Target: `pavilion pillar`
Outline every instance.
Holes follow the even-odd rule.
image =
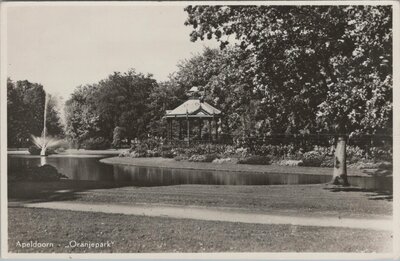
[[[169,135],[170,133],[169,138],[172,143],[172,136],[173,138],[172,129],[172,118],[169,122]]]
[[[166,133],[166,138],[169,142],[170,135],[169,131],[170,131],[169,129],[169,125],[170,119],[167,118],[167,122]]]
[[[203,124],[202,119],[199,119],[199,139],[202,140],[202,130]]]
[[[182,140],[182,120],[178,120],[179,122],[179,140]]]
[[[212,121],[213,120],[209,119],[209,141],[212,142]]]
[[[187,140],[189,146],[190,144],[190,121],[187,117]]]
[[[215,138],[217,142],[218,140],[218,121],[216,118],[215,123]]]

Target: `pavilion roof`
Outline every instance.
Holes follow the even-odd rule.
[[[209,118],[216,117],[220,116],[221,113],[222,112],[206,102],[202,101],[199,99],[190,99],[185,102],[176,108],[172,110],[167,110],[166,113],[165,117],[167,118],[176,117],[181,117],[202,118]]]

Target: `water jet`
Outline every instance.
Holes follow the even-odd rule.
[[[61,142],[61,140],[52,137],[47,134],[47,128],[46,124],[47,120],[48,100],[48,96],[46,92],[45,96],[44,115],[43,125],[43,129],[42,133],[40,137],[37,137],[32,135],[32,140],[35,146],[41,149],[40,154],[41,157],[45,157],[49,154],[47,154],[47,149],[58,146]],[[41,161],[45,163],[45,160]]]

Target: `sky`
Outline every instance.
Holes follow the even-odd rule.
[[[66,100],[77,86],[97,82],[115,71],[123,72],[133,68],[142,73],[151,73],[157,81],[166,80],[168,75],[177,69],[176,65],[181,60],[201,52],[205,46],[218,47],[216,41],[191,42],[189,36],[192,28],[183,24],[187,16],[182,6],[134,6],[130,5],[106,6],[81,5],[77,6],[59,6],[54,3],[50,6],[37,5],[33,6],[7,6],[7,74],[13,81],[26,80],[42,84],[46,91],[54,95],[60,95]]]

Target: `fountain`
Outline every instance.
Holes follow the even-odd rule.
[[[46,122],[47,118],[48,102],[48,96],[46,92],[45,97],[44,114],[43,127],[42,136],[38,137],[32,135],[32,138],[34,145],[41,149],[40,154],[40,155],[44,160],[44,157],[48,155],[47,154],[46,152],[48,148],[51,148],[56,146],[60,144],[62,140],[59,140],[48,135],[47,134]]]
[[[46,139],[46,134],[47,130],[46,125],[47,112],[48,102],[47,93],[45,93],[45,99],[44,112],[43,129],[42,133],[43,141],[43,147],[42,145],[40,156],[46,156],[46,146],[47,148]]]

